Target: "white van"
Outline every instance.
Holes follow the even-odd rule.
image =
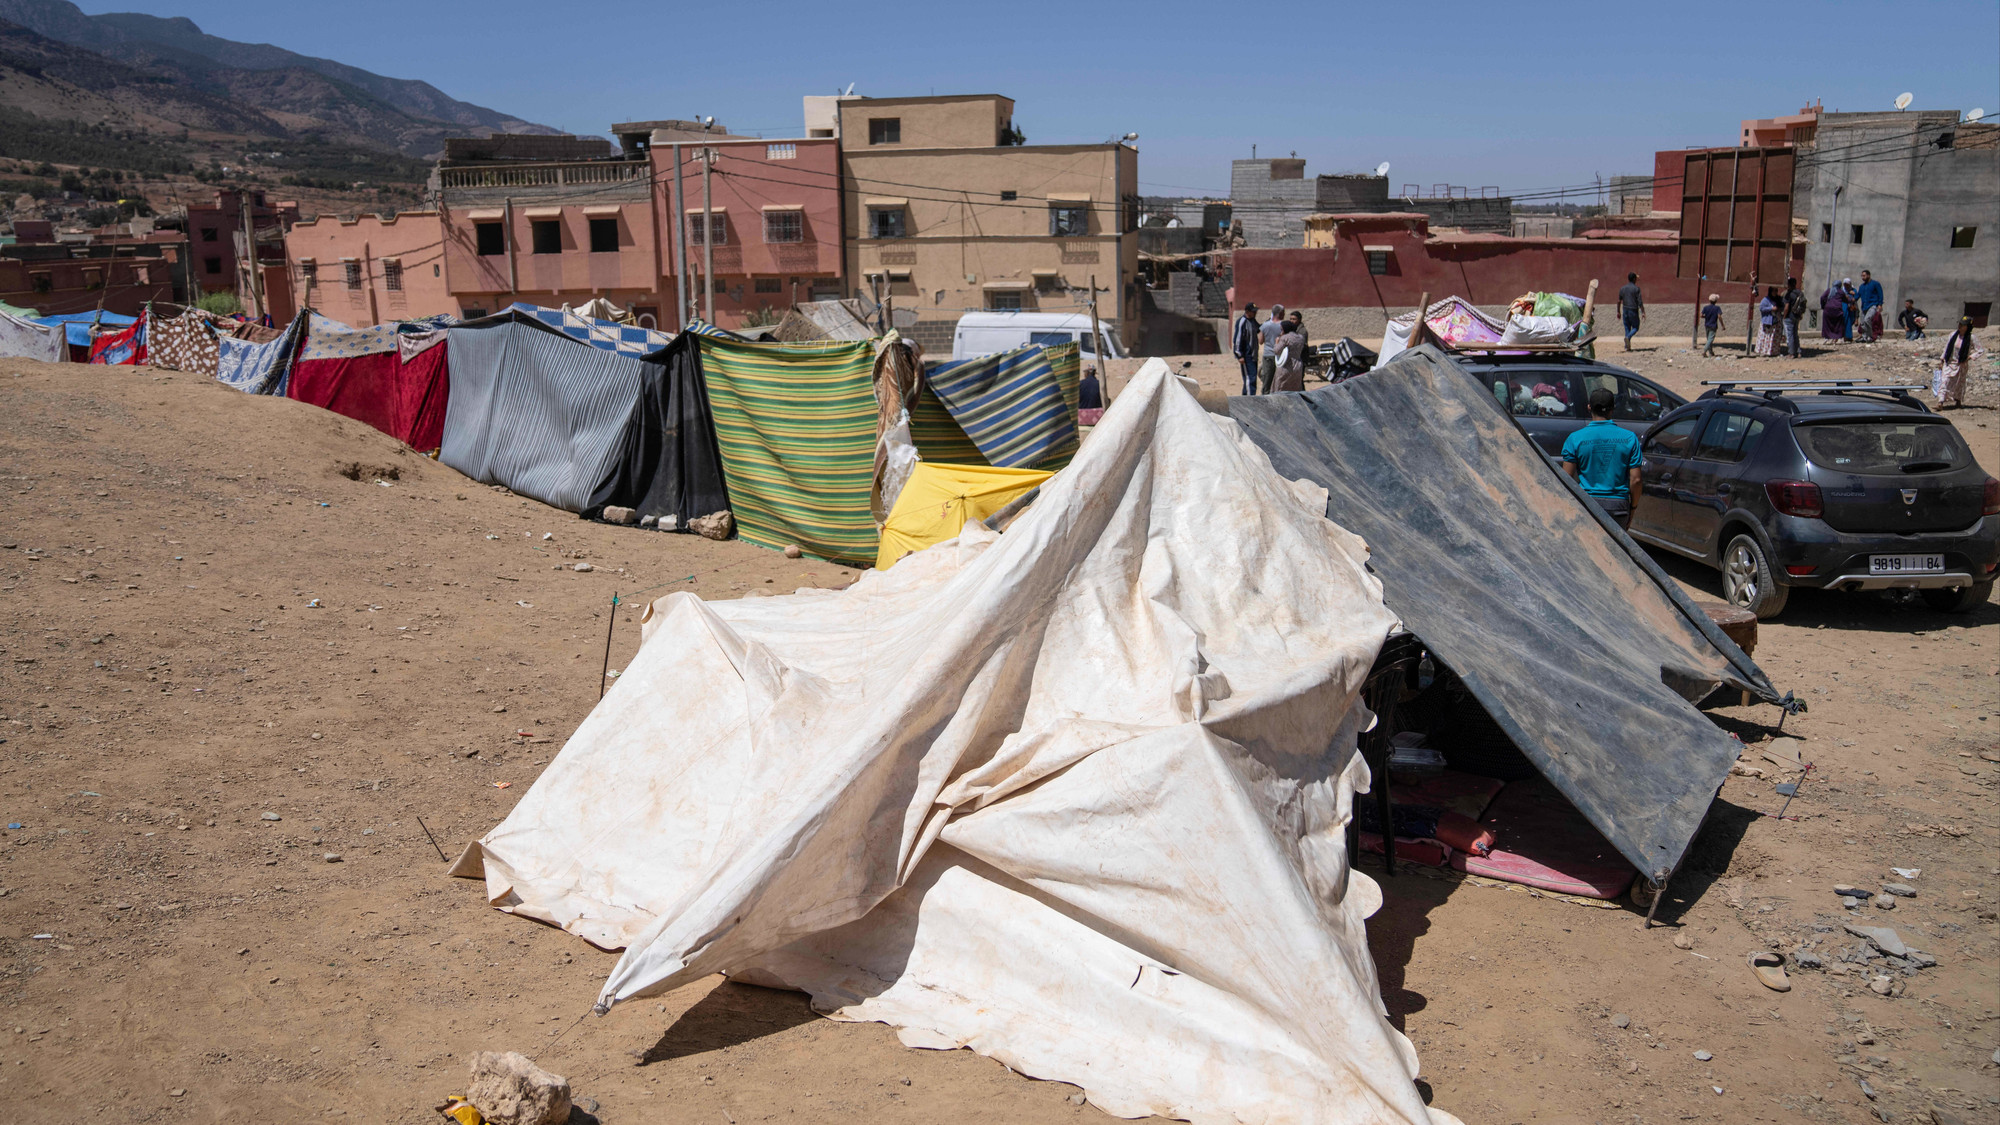
[[[1118,344],[1115,324],[1106,320],[1099,323],[1102,347],[1093,346],[1090,314],[999,311],[981,311],[962,314],[955,329],[951,358],[957,360],[1012,350],[1032,344],[1050,345],[1074,342],[1079,345],[1082,361],[1087,364],[1096,362],[1100,351],[1116,359],[1125,356]]]

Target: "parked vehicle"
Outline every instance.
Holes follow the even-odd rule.
[[[1824,383],[1726,383],[1662,417],[1643,438],[1642,490],[1629,530],[1636,540],[1718,567],[1727,601],[1769,619],[1781,612],[1793,587],[1859,590],[1912,587],[1935,610],[1964,613],[1989,600],[2000,555],[2000,485],[1981,468],[1957,428],[1900,389]]]
[[[1686,404],[1681,396],[1632,372],[1610,364],[1562,353],[1510,354],[1455,354],[1453,358],[1491,392],[1549,457],[1557,457],[1569,435],[1590,421],[1586,406],[1588,395],[1600,388],[1609,388],[1614,396],[1613,421],[1636,434],[1642,434],[1667,413]]]
[[[962,359],[1008,351],[1033,344],[1078,343],[1084,364],[1095,363],[1100,352],[1115,358],[1125,354],[1118,344],[1115,323],[1099,322],[1102,348],[1093,345],[1091,337],[1091,318],[1087,313],[987,312],[966,312],[959,318],[954,335],[951,359]]]

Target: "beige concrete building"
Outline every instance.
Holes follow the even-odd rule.
[[[854,296],[887,300],[903,322],[914,312],[917,324],[907,330],[934,355],[949,348],[952,328],[961,314],[971,310],[1086,311],[1092,278],[1097,284],[1099,317],[1115,323],[1128,347],[1137,341],[1136,265],[1137,152],[1127,144],[1024,145],[1012,124],[1014,102],[997,94],[828,100],[837,108],[847,240],[845,276]]]

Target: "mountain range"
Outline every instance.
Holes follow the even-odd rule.
[[[68,0],[0,0],[0,106],[37,117],[114,124],[120,113],[130,116],[126,127],[148,132],[174,129],[363,146],[425,160],[442,150],[443,137],[500,133],[557,134],[558,130],[452,98],[425,81],[385,77],[367,70],[265,44],[246,43],[206,34],[192,20],[131,13],[88,15]]]

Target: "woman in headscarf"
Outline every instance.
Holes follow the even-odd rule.
[[[1941,358],[1941,367],[1933,373],[1932,394],[1941,408],[1962,407],[1965,382],[1971,364],[1986,353],[1973,337],[1973,329],[1970,317],[1961,317],[1956,330],[1948,337]]]
[[[1839,341],[1843,339],[1846,331],[1846,297],[1841,287],[1836,284],[1828,287],[1821,295],[1821,331],[1823,339],[1830,341]]]
[[[1306,342],[1300,315],[1294,312],[1284,323],[1283,330],[1273,345],[1278,358],[1272,392],[1302,391]]]
[[[1776,286],[1767,286],[1766,296],[1759,301],[1759,326],[1753,351],[1755,356],[1768,357],[1775,355],[1780,334],[1778,319],[1782,306]]]

